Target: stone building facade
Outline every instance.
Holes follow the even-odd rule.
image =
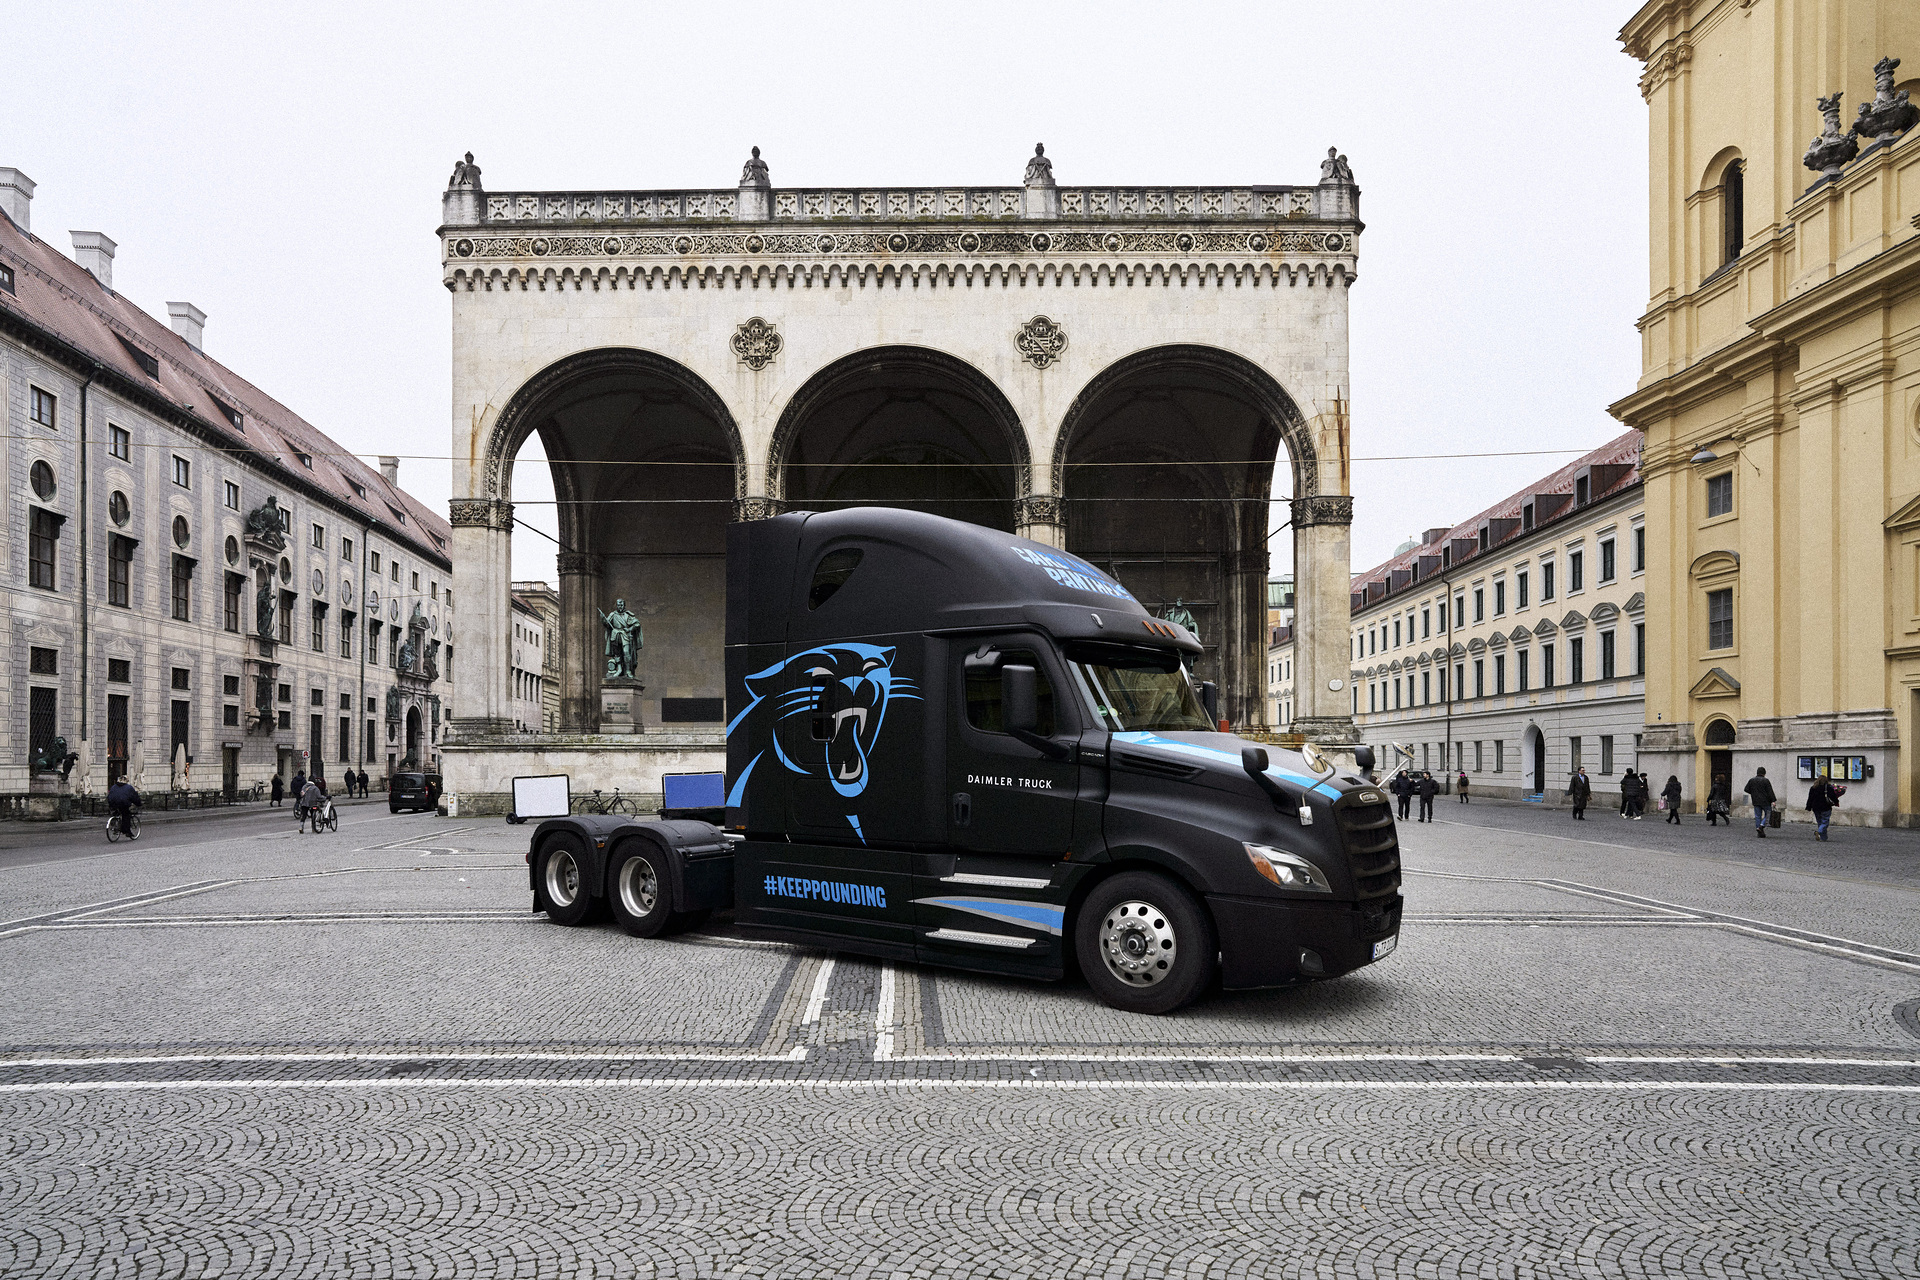
[[[1271,627],[1267,661],[1268,723],[1275,733],[1290,734],[1294,705],[1294,641],[1292,624],[1288,623]]]
[[[517,581],[512,584],[512,596],[517,617],[524,611],[531,616],[537,629],[537,653],[530,654],[516,647],[513,657],[514,666],[538,681],[538,705],[517,713],[525,727],[540,732],[555,732],[559,722],[559,693],[557,643],[559,620],[559,597],[552,585],[544,581]],[[530,657],[537,659],[537,667],[524,661]]]
[[[1622,771],[1635,766],[1642,727],[1647,655],[1647,542],[1638,469],[1639,433],[1630,431],[1453,528],[1428,530],[1416,545],[1353,579],[1351,600],[1352,704],[1356,721],[1381,770],[1409,767],[1451,779],[1464,769],[1476,794],[1560,801],[1573,770],[1584,765],[1597,795],[1618,794]]]
[[[0,761],[0,792],[26,791],[30,757],[56,735],[78,756],[69,785],[97,792],[124,771],[144,789],[245,787],[306,766],[334,779],[350,765],[379,776],[408,754],[434,764],[452,622],[450,528],[397,486],[397,462],[375,472],[203,350],[205,314],[186,302],[169,303],[170,329],[111,289],[116,244],[101,233],[73,232],[76,262],[30,233],[32,182],[17,170],[0,168],[0,406],[5,412],[5,486],[0,488],[0,607],[9,661],[0,706],[11,748]]]
[[[442,268],[452,299],[455,560],[461,585],[459,715],[448,751],[448,798],[464,812],[502,807],[514,773],[569,771],[582,784],[655,795],[661,772],[720,766],[725,715],[721,646],[727,522],[865,503],[917,507],[1060,545],[1112,572],[1155,612],[1181,600],[1208,646],[1197,673],[1222,685],[1223,713],[1242,726],[1265,723],[1267,522],[1275,460],[1287,456],[1301,616],[1299,725],[1328,743],[1351,740],[1337,613],[1349,568],[1347,308],[1361,230],[1358,189],[1344,158],[1330,151],[1316,183],[1076,187],[1055,182],[1052,158],[1035,151],[1017,186],[778,188],[756,153],[735,186],[708,190],[489,192],[469,160],[458,165],[443,201]],[[510,732],[509,602],[513,459],[537,433],[560,500],[560,728],[541,742]],[[644,625],[635,682],[606,687],[603,616],[621,601]]]
[[[1850,788],[1836,819],[1877,825],[1920,822],[1920,253],[1920,7],[1907,0],[1774,0],[1737,6],[1706,0],[1654,0],[1631,17],[1621,34],[1650,110],[1651,298],[1640,323],[1644,374],[1611,411],[1645,433],[1646,520],[1655,558],[1646,612],[1654,642],[1642,755],[1652,773],[1677,773],[1691,792],[1714,770],[1731,769],[1735,791],[1762,765],[1797,818],[1813,777],[1841,769]]]

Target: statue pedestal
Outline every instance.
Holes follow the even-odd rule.
[[[30,776],[26,817],[28,821],[56,821],[61,819],[66,806],[67,786],[57,773],[41,773]]]
[[[638,734],[644,732],[638,709],[638,694],[646,687],[637,680],[623,680],[617,678],[603,681],[601,694],[600,733],[609,735]]]

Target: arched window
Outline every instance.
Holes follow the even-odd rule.
[[[1703,737],[1707,747],[1721,747],[1730,746],[1735,742],[1735,727],[1727,719],[1717,718],[1706,724]]]
[[[1732,262],[1740,256],[1744,235],[1744,163],[1735,159],[1727,167],[1724,173],[1722,199],[1723,229],[1723,264]]]

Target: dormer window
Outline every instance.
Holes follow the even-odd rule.
[[[241,414],[233,407],[223,402],[216,397],[208,396],[212,401],[229,423],[237,430],[244,432],[244,420]]]
[[[303,467],[311,471],[313,468],[312,457],[308,453],[296,450],[295,456]]]
[[[367,496],[367,492],[365,486],[357,482],[349,480],[349,483],[356,496],[364,500]]]
[[[129,356],[142,370],[150,378],[157,380],[159,376],[159,364],[157,358],[147,353],[116,332],[114,336]]]
[[[407,523],[405,514],[398,508],[388,504],[388,510],[396,522],[403,526]]]
[[[0,264],[0,289],[10,294],[16,294],[15,275],[13,268],[4,264]]]
[[[1590,478],[1582,475],[1575,480],[1575,502],[1577,506],[1584,506],[1590,501]]]

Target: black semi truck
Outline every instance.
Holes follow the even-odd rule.
[[[1402,904],[1395,819],[1382,790],[1311,752],[1273,751],[1218,731],[1209,685],[1196,691],[1187,666],[1203,649],[1187,629],[1151,616],[1120,583],[1075,556],[997,531],[907,510],[856,508],[730,526],[726,630],[727,768],[723,821],[577,816],[544,820],[532,834],[528,856],[535,910],[572,925],[609,911],[629,933],[651,938],[730,907],[740,933],[841,952],[1052,980],[1076,967],[1103,1001],[1126,1010],[1164,1014],[1195,1000],[1217,977],[1227,989],[1275,986],[1338,976],[1388,955],[1396,944]]]

